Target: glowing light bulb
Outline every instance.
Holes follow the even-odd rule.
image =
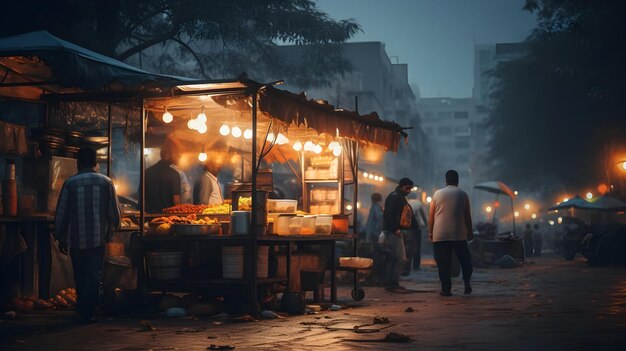
[[[313,150],[315,146],[311,141],[306,141],[303,147],[305,151],[313,151]]]
[[[201,134],[202,134],[206,133],[208,129],[206,124],[202,123],[198,123],[197,127],[197,131]]]
[[[347,205],[346,208],[346,210],[351,211],[353,209],[352,205]]]
[[[329,150],[333,150],[341,148],[340,144],[338,142],[334,141],[333,141],[329,143],[328,148]]]
[[[381,176],[379,178],[380,183],[381,182],[385,179]],[[416,190],[418,189],[414,189],[414,191]]]
[[[432,197],[430,196],[429,195],[426,199],[427,203],[431,203],[432,201]]]
[[[242,132],[240,128],[238,127],[233,127],[231,131],[231,135],[234,137],[240,137],[242,136]]]
[[[536,219],[537,217],[537,216],[534,212],[531,216],[532,219]]]
[[[341,152],[341,148],[335,148],[333,151],[333,155],[337,157],[340,156],[342,151]]]
[[[517,211],[515,211],[514,214],[515,217],[519,217],[520,215],[521,214]]]
[[[166,123],[171,123],[173,120],[173,115],[169,112],[167,110],[163,113],[162,118],[163,122]]]
[[[198,122],[194,119],[192,119],[188,121],[187,125],[189,129],[193,130],[197,130],[198,128]]]
[[[374,175],[373,174],[369,174],[368,178],[371,179],[375,178],[374,177]]]
[[[549,223],[552,227],[555,223],[553,220],[550,220]]]
[[[518,190],[514,191],[514,195],[516,195],[516,196],[520,193],[517,191]]]
[[[251,129],[246,129],[243,134],[245,140],[246,139],[251,139],[253,135],[253,133]]]
[[[151,153],[151,149],[149,148],[145,148],[143,154],[144,152],[144,156],[149,156]]]
[[[563,222],[563,218],[562,217],[558,217],[557,219],[557,223],[560,224]]]
[[[279,133],[277,137],[276,142],[279,145],[283,145],[288,143],[289,141],[289,140],[286,136],[281,133]]]
[[[322,146],[318,144],[316,145],[315,145],[313,150],[315,154],[320,154],[322,151]]]
[[[359,202],[357,202],[356,206],[358,207],[356,208],[361,208],[361,203]]]
[[[198,156],[199,161],[203,162],[207,160],[207,154],[205,152],[201,152]]]
[[[292,146],[295,151],[299,151],[302,150],[303,146],[301,142],[298,140],[292,145],[294,146]]]
[[[569,201],[569,198],[565,197],[563,200],[563,202],[565,202]]]
[[[364,172],[363,175],[363,177],[368,177],[368,173],[366,172]]]
[[[379,180],[379,176],[374,176],[374,180],[377,181]]]
[[[207,119],[206,114],[205,116],[204,112],[200,112],[195,119],[201,123],[206,123]]]
[[[486,212],[488,213],[492,212],[492,208],[491,206],[487,206],[485,209]]]
[[[526,203],[524,206],[525,209],[528,210],[530,209],[530,204]]]
[[[586,198],[590,200],[593,198],[593,194],[590,192],[589,191],[586,195]]]
[[[230,134],[230,129],[228,125],[224,124],[220,127],[219,132],[222,136],[226,136]]]

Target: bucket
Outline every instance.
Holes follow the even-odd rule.
[[[175,251],[164,251],[162,252],[156,251],[154,252],[147,252],[145,256],[146,258],[149,274],[152,279],[163,280],[180,279],[182,275],[182,269],[184,257],[184,253]]]
[[[259,246],[257,256],[257,278],[267,278],[269,270],[269,246]]]
[[[244,250],[244,246],[223,246],[222,249],[222,275],[224,279],[243,279],[244,261],[244,256],[243,254]]]

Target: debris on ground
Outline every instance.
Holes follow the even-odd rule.
[[[342,307],[338,305],[334,304],[332,305],[328,308],[331,311],[337,311],[341,310]]]
[[[403,343],[407,343],[412,341],[410,337],[410,336],[398,333],[393,332],[389,332],[384,338],[380,339],[343,339],[343,341],[360,342],[384,342]]]
[[[203,329],[202,330],[197,328],[183,328],[176,331],[177,334],[188,333],[194,333],[202,331]]]
[[[407,307],[405,310],[405,312],[414,312],[415,310],[411,307]]]
[[[261,316],[267,319],[274,319],[283,318],[276,313],[270,310],[265,310],[261,312]]]
[[[234,318],[231,320],[234,322],[254,322],[257,320],[252,316],[247,314],[236,318]]]
[[[373,322],[373,324],[387,324],[389,323],[389,319],[386,317],[374,317]]]
[[[206,350],[234,350],[235,348],[235,346],[227,345],[218,345],[212,344],[206,348],[208,349]]]
[[[153,327],[151,323],[147,320],[141,320],[140,323],[142,327],[143,328],[138,331],[142,332],[157,331],[157,329]]]
[[[170,318],[183,317],[187,316],[187,311],[185,308],[177,307],[172,307],[166,310],[166,316]]]
[[[17,315],[18,314],[14,311],[9,311],[4,314],[4,318],[9,319],[14,319]]]

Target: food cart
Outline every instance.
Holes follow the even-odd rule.
[[[353,203],[356,209],[358,154],[360,147],[376,145],[390,151],[396,151],[400,141],[406,135],[398,124],[380,120],[375,113],[363,116],[353,112],[334,109],[331,105],[274,88],[274,84],[262,84],[242,77],[228,80],[197,80],[149,73],[67,43],[43,31],[0,40],[0,52],[7,75],[0,87],[0,94],[15,99],[35,100],[45,104],[44,130],[49,130],[52,125],[64,127],[65,133],[96,126],[105,133],[82,138],[99,147],[105,172],[116,181],[123,177],[113,173],[116,161],[112,157],[116,128],[123,130],[123,143],[139,157],[130,158],[127,171],[139,175],[139,211],[124,211],[125,232],[132,238],[120,251],[131,256],[131,262],[138,272],[138,287],[165,291],[245,291],[252,307],[258,300],[258,287],[285,281],[289,290],[291,256],[294,246],[304,244],[321,244],[329,247],[331,277],[331,300],[336,301],[335,268],[335,244],[337,240],[355,240],[355,235],[350,232],[343,204],[346,173],[354,189]],[[171,213],[147,214],[145,210],[145,171],[148,151],[158,137],[175,138],[186,145],[188,154],[196,154],[199,160],[208,157],[218,138],[228,138],[226,153],[235,155],[240,168],[239,188],[233,188],[231,206],[186,206],[169,209]],[[301,162],[300,176],[304,193],[301,203],[281,210],[279,200],[268,202],[266,193],[260,191],[267,182],[259,182],[261,163],[281,159]],[[187,250],[200,247],[219,247],[222,255],[222,277],[212,277],[202,270],[191,280],[181,273],[183,262],[194,261]],[[274,246],[285,246],[286,276],[269,276],[267,270],[260,272],[258,267],[267,265],[266,259],[259,259],[259,251],[265,255]],[[330,196],[328,192],[318,201],[335,203],[311,208],[320,194],[310,187],[323,182],[332,184],[337,189]],[[319,225],[316,217],[289,214],[288,235],[280,235],[281,214],[303,210],[321,215]],[[324,175],[312,164],[305,165],[310,155],[317,155],[319,162],[325,154],[334,166],[325,167]],[[234,230],[235,209],[250,213],[242,222],[244,230]],[[225,272],[226,256],[232,258],[233,271]],[[356,277],[353,297],[361,299],[364,294],[356,289]],[[274,216],[266,214],[270,202],[274,207]],[[132,160],[139,161],[138,169],[134,169]],[[139,150],[132,150],[134,142],[139,145]],[[165,222],[173,222],[172,226],[161,226]],[[198,258],[204,264],[212,262]]]

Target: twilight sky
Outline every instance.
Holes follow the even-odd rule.
[[[317,0],[318,7],[335,19],[354,18],[361,26],[364,32],[356,35],[351,41],[380,41],[386,44],[386,51],[394,64],[397,56],[399,63],[407,63],[409,68],[409,83],[419,86],[421,97],[470,97],[472,93],[473,77],[474,44],[483,44],[521,41],[529,34],[536,22],[534,16],[522,10],[524,0]]]

